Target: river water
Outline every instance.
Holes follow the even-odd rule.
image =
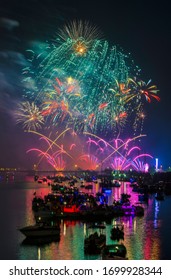
[[[25,236],[17,229],[27,225],[35,224],[34,215],[32,208],[32,204],[33,194],[36,189],[36,194],[43,196],[50,192],[50,187],[47,185],[39,184],[33,181],[33,178],[26,177],[23,181],[0,181],[0,220],[1,224],[0,237],[0,259],[4,260],[89,260],[101,259],[101,255],[84,255],[84,240],[87,224],[80,221],[73,221],[61,220],[61,231],[60,240],[51,242],[47,244],[29,244],[25,243]],[[148,203],[143,203],[144,211],[144,216],[140,217],[127,216],[113,219],[110,223],[106,223],[106,233],[107,239],[106,243],[111,244],[115,242],[110,239],[110,231],[112,226],[116,221],[124,223],[124,238],[123,243],[127,249],[127,257],[131,260],[171,260],[171,254],[170,238],[171,234],[171,224],[170,220],[171,214],[171,196],[165,196],[164,201],[157,201],[153,194],[149,196]],[[112,188],[112,193],[107,196],[110,203],[114,197],[117,201],[122,193],[131,194],[131,202],[135,205],[138,201],[138,194],[133,192],[128,183],[122,182],[121,188]],[[98,191],[98,186],[94,183],[93,191]]]

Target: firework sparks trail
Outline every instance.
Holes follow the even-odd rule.
[[[39,85],[35,91],[31,96],[37,100],[42,101],[43,107],[43,115],[47,120],[49,115],[52,115],[52,121],[55,125],[60,121],[65,119],[66,126],[72,123],[75,130],[79,130],[80,126],[91,131],[96,132],[99,130],[103,131],[107,126],[110,130],[124,125],[128,114],[125,100],[118,96],[118,92],[110,90],[114,83],[118,84],[119,89],[122,94],[126,94],[130,91],[125,88],[129,77],[129,73],[131,66],[126,66],[126,61],[129,56],[124,54],[114,46],[110,47],[107,41],[95,38],[93,29],[82,23],[78,23],[66,28],[62,36],[64,41],[57,40],[57,45],[51,46],[51,50],[47,56],[40,63],[35,70],[36,74],[35,84]],[[86,50],[84,55],[78,55],[78,50],[74,48],[77,40],[80,45],[80,40],[86,44]],[[139,71],[134,69],[135,75]],[[29,90],[28,98],[31,95]],[[35,59],[37,65],[37,56]],[[34,58],[33,60],[33,69],[34,67]],[[82,47],[77,48],[82,50]]]
[[[31,129],[36,130],[42,128],[42,127],[44,123],[44,118],[41,112],[37,106],[34,102],[31,103],[27,101],[25,102],[19,103],[18,108],[14,113],[14,115],[16,119],[16,123],[22,123],[24,129],[31,130]]]
[[[79,160],[84,160],[86,162],[89,169],[90,170],[96,170],[99,166],[100,163],[98,158],[93,155],[87,154],[83,154],[85,155],[81,155],[79,158]]]
[[[146,100],[150,104],[153,99],[160,101],[156,85],[151,85],[151,79],[146,83],[139,77],[141,71],[128,54],[124,54],[122,50],[114,45],[111,46],[108,41],[102,40],[99,30],[88,22],[80,21],[74,21],[60,29],[54,42],[44,46],[39,53],[35,50],[27,50],[29,57],[29,66],[23,69],[23,84],[25,87],[24,100],[30,100],[19,103],[18,109],[14,113],[17,124],[22,124],[23,128],[32,133],[39,135],[49,145],[45,152],[40,152],[39,165],[43,158],[49,159],[52,165],[58,164],[53,161],[57,158],[60,152],[65,154],[72,158],[78,147],[73,141],[71,145],[68,137],[69,152],[56,142],[68,131],[72,129],[72,135],[79,136],[89,136],[84,145],[88,150],[84,154],[89,156],[89,160],[94,167],[99,164],[99,153],[102,160],[101,165],[116,154],[118,155],[113,160],[113,166],[124,169],[134,164],[135,168],[144,164],[139,161],[138,156],[133,159],[127,159],[134,153],[141,150],[137,145],[129,149],[129,145],[135,140],[146,135],[142,134],[145,115],[143,111],[143,105]],[[54,127],[64,131],[53,140],[36,131],[40,129],[45,129],[50,128],[52,131]],[[119,139],[127,129],[131,135],[141,135],[129,138],[125,141]],[[50,153],[56,146],[59,150],[50,155]],[[111,139],[115,139],[114,145],[109,144]],[[122,148],[128,151],[124,155],[121,151]],[[81,156],[82,160],[87,161],[88,157]],[[151,157],[148,153],[140,156],[145,156]],[[102,138],[100,136],[105,137],[108,141]],[[91,153],[94,148],[95,154]]]
[[[89,131],[97,134],[107,132],[117,133],[123,130],[126,124],[133,128],[134,132],[138,129],[140,110],[142,110],[142,100],[141,96],[145,96],[146,100],[150,103],[152,97],[159,101],[161,99],[156,95],[158,91],[156,86],[150,86],[150,82],[146,83],[141,80],[138,80],[139,70],[138,66],[128,65],[125,63],[130,60],[128,55],[124,54],[114,46],[111,47],[107,41],[97,39],[95,35],[95,29],[90,27],[89,25],[80,21],[81,22],[74,22],[70,25],[65,26],[64,30],[59,32],[63,40],[57,39],[57,44],[49,47],[49,54],[37,66],[37,56],[33,61],[33,67],[36,59],[36,75],[34,93],[28,92],[28,96],[34,98],[34,101],[39,100],[42,104],[42,117],[44,117],[46,122],[52,121],[53,125],[58,125],[62,123],[65,127],[72,127],[76,132]],[[28,69],[24,73],[29,73]],[[134,79],[129,77],[134,75]]]
[[[137,146],[129,147],[132,141],[146,135],[140,135],[133,138],[130,138],[125,141],[119,138],[113,140],[114,145],[112,145],[103,139],[96,135],[88,133],[83,133],[88,137],[87,142],[85,138],[83,142],[77,141],[68,146],[68,150],[73,154],[69,154],[63,144],[58,145],[55,141],[62,135],[65,136],[64,141],[69,137],[65,135],[64,131],[53,141],[49,138],[45,136],[43,138],[40,133],[32,132],[38,135],[48,144],[48,148],[44,151],[37,149],[33,148],[28,151],[38,151],[41,159],[46,158],[49,163],[53,166],[57,166],[57,162],[56,158],[65,154],[69,155],[72,160],[77,163],[77,166],[81,166],[90,170],[95,170],[99,167],[105,162],[109,159],[111,159],[109,164],[113,169],[118,170],[127,170],[130,166],[134,169],[138,168],[138,162],[139,158],[143,157],[147,157],[152,158],[152,156],[146,153],[140,154],[141,149]],[[59,147],[57,151],[53,151],[55,147]],[[98,140],[96,141],[89,136],[96,138]],[[74,136],[74,140],[78,140],[76,139],[79,138]],[[81,163],[85,162],[87,167]],[[86,146],[82,144],[86,142]],[[74,149],[75,146],[78,149]],[[79,153],[83,153],[80,156]],[[112,153],[110,151],[112,148]],[[40,159],[38,164],[40,164]]]
[[[128,145],[129,142],[131,142],[136,139],[142,137],[147,136],[145,135],[140,135],[138,136],[137,136],[131,139],[129,139],[121,144],[120,146],[116,148],[111,145],[107,142],[106,142],[108,145],[109,146],[113,149],[113,152],[105,158],[102,162],[102,163],[112,156],[114,153],[117,153],[121,155],[122,156],[124,156],[120,154],[119,149],[123,147],[124,146]],[[96,135],[86,132],[84,134],[90,135],[95,137],[96,138],[100,139],[101,138]]]
[[[34,151],[39,152],[39,156],[42,156],[46,158],[48,163],[54,168],[55,168],[55,170],[59,171],[64,170],[65,166],[65,163],[61,156],[58,156],[62,154],[62,151],[59,151],[55,153],[55,157],[54,155],[49,155],[51,154],[42,151],[42,150],[34,148],[27,150],[27,153]]]
[[[59,136],[60,138],[68,129],[69,131],[69,128],[67,129],[60,134],[54,141],[49,138],[46,136],[38,132],[34,131],[27,131],[30,133],[36,134],[44,138],[46,138],[50,143],[51,141],[51,144],[48,148],[45,153],[47,153],[51,148],[53,145],[57,146],[60,150],[66,154],[71,158],[73,159],[73,158],[68,152],[63,149],[63,147],[59,146],[56,142],[58,138],[59,140]]]

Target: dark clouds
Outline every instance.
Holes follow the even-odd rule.
[[[4,28],[10,31],[11,31],[15,28],[19,26],[19,22],[18,21],[7,18],[2,18],[4,17],[0,18],[0,27]]]

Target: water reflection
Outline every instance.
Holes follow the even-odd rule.
[[[87,224],[81,221],[72,221],[62,220],[60,225],[61,229],[60,240],[52,240],[45,242],[32,244],[26,241],[24,237],[16,228],[35,223],[34,222],[34,214],[32,210],[32,204],[33,194],[36,189],[36,194],[43,196],[48,194],[50,190],[48,186],[37,184],[34,182],[26,182],[10,185],[3,185],[0,189],[3,200],[1,206],[6,214],[6,218],[11,222],[6,225],[6,236],[1,235],[0,244],[3,245],[0,254],[1,259],[7,256],[11,259],[40,259],[44,260],[57,259],[61,260],[80,259],[101,259],[100,255],[93,255],[89,256],[84,254],[84,239],[85,237]],[[161,259],[163,254],[161,241],[163,236],[161,235],[163,223],[165,216],[161,216],[161,208],[163,212],[163,205],[166,201],[157,201],[152,194],[148,200],[148,204],[144,203],[143,205],[145,212],[143,217],[126,216],[113,219],[110,223],[106,223],[106,243],[111,244],[116,243],[110,237],[110,231],[114,223],[118,223],[119,222],[124,224],[124,240],[122,240],[127,249],[127,255],[129,259],[154,259]],[[119,200],[123,192],[131,195],[131,203],[134,204],[138,203],[138,194],[132,191],[132,189],[128,183],[122,182],[121,187],[117,188],[112,188],[111,193],[107,193],[108,203],[111,204],[115,198],[115,200]],[[95,193],[99,191],[98,184],[93,184],[93,190],[84,190],[84,192]],[[4,219],[1,207],[0,218]]]

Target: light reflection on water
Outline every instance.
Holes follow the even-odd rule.
[[[34,190],[39,195],[43,196],[49,193],[50,187],[33,182],[0,184],[1,206],[0,217],[3,230],[0,235],[0,244],[2,249],[0,251],[0,259],[41,259],[48,260],[57,259],[61,260],[80,259],[101,259],[100,255],[94,255],[90,256],[84,254],[84,239],[86,228],[86,224],[80,221],[61,221],[61,232],[60,241],[51,242],[46,244],[24,244],[25,237],[16,229],[23,226],[29,225],[34,223],[34,217],[31,206]],[[168,226],[168,218],[171,213],[169,205],[171,201],[171,197],[167,196],[164,201],[159,202],[154,199],[154,195],[150,195],[148,204],[142,204],[145,209],[145,213],[143,217],[137,217],[127,216],[115,218],[110,223],[106,223],[107,244],[116,243],[110,239],[110,232],[112,225],[117,221],[124,223],[124,238],[123,242],[127,249],[127,253],[128,259],[133,259],[137,260],[144,259],[171,259],[171,254],[167,244],[169,240],[171,229],[170,223]],[[123,192],[131,195],[131,200],[133,204],[138,203],[138,194],[133,192],[128,183],[124,182],[120,188],[112,188],[112,193],[108,195],[108,201],[110,205],[115,197],[117,201]],[[98,187],[95,183],[92,190],[87,190],[88,194],[97,190]],[[165,210],[166,206],[168,210]]]

